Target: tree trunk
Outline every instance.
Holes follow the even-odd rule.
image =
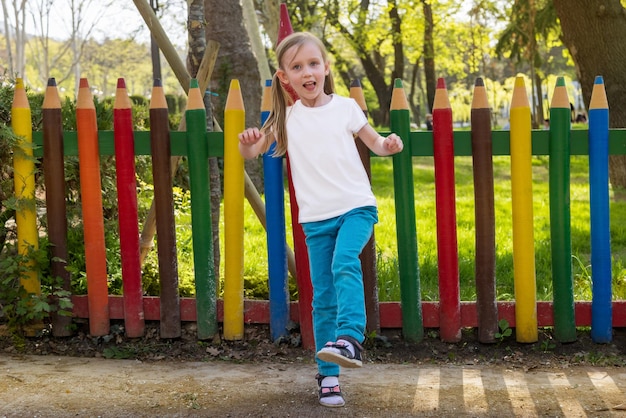
[[[619,0],[607,0],[592,2],[584,0],[554,0],[554,6],[561,23],[564,44],[569,50],[574,60],[585,103],[589,103],[593,87],[595,76],[603,76],[610,110],[610,128],[626,128],[626,86],[623,81],[626,58],[626,11]],[[609,167],[610,181],[614,189],[626,189],[626,156],[610,156]]]
[[[198,71],[205,53],[206,53],[206,41],[204,0],[193,0],[188,2],[188,32],[189,52],[187,58],[187,68],[191,77],[197,77]],[[220,172],[216,157],[211,157],[208,162],[209,166],[210,180],[210,194],[213,246],[213,253],[214,271],[216,279],[219,284],[220,272],[220,246],[219,235],[221,195],[221,183]],[[213,116],[212,107],[209,96],[205,94],[203,97],[206,110],[207,120],[207,131],[213,131]]]
[[[256,63],[257,59],[253,53],[251,43],[244,22],[242,4],[238,1],[204,0],[207,29],[207,37],[216,41],[221,45],[211,83],[210,90],[219,94],[213,101],[216,116],[222,117],[231,79],[239,80],[245,106],[246,126],[260,126],[260,110],[262,94],[262,85],[258,67]],[[263,193],[262,158],[247,160],[245,164],[247,173],[257,189]],[[223,125],[223,119],[218,121]]]
[[[426,86],[428,111],[431,114],[436,88],[436,77],[434,57],[434,45],[433,34],[434,26],[432,8],[429,1],[422,0],[424,16],[424,51],[423,55],[425,80]]]

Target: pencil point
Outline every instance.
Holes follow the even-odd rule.
[[[511,107],[530,107],[526,90],[524,79],[522,76],[517,76],[515,79],[514,87],[511,102]]]
[[[608,109],[608,102],[602,76],[596,76],[593,87],[589,107],[589,109]]]
[[[264,111],[268,112],[271,111],[271,106],[272,102],[271,93],[272,80],[266,80],[265,84],[265,88],[263,90],[261,109],[262,113]]]
[[[241,93],[238,79],[232,79],[231,81],[229,90],[225,106],[225,110],[244,110],[243,98]]]
[[[443,78],[439,78],[437,82],[437,86],[433,103],[433,111],[436,109],[446,109],[451,108],[447,91],[445,81]]]
[[[400,78],[396,78],[394,85],[394,89],[392,90],[392,94],[390,110],[408,110],[409,108],[407,99],[403,87],[402,81]]]
[[[280,3],[280,12],[279,23],[278,38],[277,44],[279,44],[284,38],[293,33],[293,29],[290,21],[289,12],[285,3]]]
[[[88,80],[87,78],[80,78],[79,84],[79,88],[87,88],[89,87]]]
[[[15,87],[17,89],[24,89],[24,85],[23,80],[22,78],[16,78]]]
[[[551,108],[565,108],[570,109],[570,104],[566,88],[565,87],[565,82],[564,77],[560,76],[556,79],[556,84],[554,92],[551,103]]]
[[[157,78],[155,78],[153,83],[153,87],[162,87],[162,83],[161,79]]]
[[[195,88],[199,88],[199,84],[197,79],[196,78],[192,78],[190,81],[190,89]]]
[[[58,91],[55,78],[48,78],[47,86],[42,105],[42,109],[53,109],[61,107],[60,100],[58,95]]]
[[[114,109],[131,109],[132,105],[126,89],[125,82],[123,78],[119,78],[117,84],[116,95],[115,93]]]
[[[362,87],[359,79],[354,79],[350,85],[350,97],[356,101],[359,106],[363,111],[367,111],[367,105],[364,96]]]
[[[475,84],[472,101],[471,108],[474,109],[482,109],[489,108],[489,104],[485,87],[484,86],[484,80],[480,77],[476,79]]]

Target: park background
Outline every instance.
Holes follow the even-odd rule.
[[[473,82],[479,76],[485,80],[493,113],[493,126],[496,130],[506,124],[514,76],[525,74],[532,105],[534,126],[539,129],[547,115],[556,77],[564,75],[575,114],[585,114],[595,75],[604,75],[611,112],[611,128],[624,127],[623,84],[623,30],[624,8],[621,1],[477,1],[460,3],[440,1],[291,1],[287,3],[294,30],[310,30],[321,37],[330,51],[339,92],[345,95],[353,78],[362,82],[371,120],[381,130],[388,129],[392,80],[403,78],[415,129],[421,129],[425,114],[430,112],[437,77],[445,78],[457,129],[468,129]],[[15,75],[25,79],[34,113],[33,128],[40,129],[38,115],[47,78],[55,77],[63,97],[64,130],[76,129],[72,114],[78,78],[89,78],[98,109],[100,130],[112,129],[112,101],[118,77],[123,77],[132,99],[135,130],[148,130],[147,109],[149,94],[157,69],[169,96],[172,129],[176,129],[186,104],[182,88],[161,55],[155,55],[143,21],[127,2],[61,1],[3,2],[0,59],[2,70],[2,220],[11,221],[16,205],[12,200],[10,159],[13,142],[8,117]],[[241,80],[248,125],[259,124],[262,81],[271,77],[278,22],[278,2],[236,1],[151,2],[192,75],[197,71],[202,55],[212,40],[220,46],[207,97],[207,109],[220,125],[230,79]],[[436,299],[436,255],[432,158],[414,158],[414,173],[420,194],[416,196],[423,298]],[[381,223],[377,231],[380,300],[398,300],[394,240],[393,203],[389,180],[390,161],[373,159],[373,187],[381,204]],[[572,158],[573,259],[578,299],[590,299],[588,189],[585,157]],[[471,159],[456,158],[457,205],[463,300],[473,300],[473,220]],[[494,159],[498,197],[498,299],[509,300],[513,294],[510,231],[510,190],[508,157]],[[536,214],[538,299],[551,299],[547,193],[547,157],[533,159]],[[184,161],[175,176],[175,188],[181,296],[193,296],[188,178]],[[624,299],[624,209],[620,197],[626,175],[623,156],[612,156],[611,161],[614,298]],[[102,171],[110,293],[122,292],[113,157],[102,160]],[[68,266],[72,274],[73,292],[79,294],[86,290],[80,211],[77,159],[66,160],[71,245]],[[246,297],[267,298],[267,268],[262,227],[247,206],[246,233]],[[150,158],[137,157],[140,220],[152,201]],[[157,254],[152,250],[144,262],[142,278],[146,295],[158,292]],[[7,222],[3,231],[3,261],[9,263],[14,253],[12,223]],[[221,162],[214,158],[210,163],[215,201],[221,202]],[[247,169],[259,191],[263,193],[260,162],[247,163]],[[221,215],[215,214],[214,230],[219,238]],[[215,265],[221,265],[217,241]],[[297,291],[292,280],[291,289],[294,299]]]

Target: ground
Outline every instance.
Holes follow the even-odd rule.
[[[121,322],[112,326],[110,336],[89,337],[86,323],[78,323],[78,330],[73,337],[55,338],[48,335],[22,340],[12,338],[0,329],[0,416],[19,416],[24,413],[36,416],[64,416],[68,413],[79,416],[279,416],[322,416],[329,411],[318,406],[315,393],[313,352],[301,348],[297,330],[281,343],[272,343],[267,325],[247,325],[244,341],[230,342],[217,339],[209,342],[197,342],[194,323],[185,324],[182,337],[174,340],[160,340],[158,323],[148,323],[144,338],[126,339]],[[424,341],[410,344],[401,338],[400,330],[383,330],[382,335],[366,340],[366,358],[363,369],[345,371],[342,380],[349,406],[335,412],[341,416],[408,416],[420,410],[422,415],[445,415],[454,409],[456,415],[477,416],[519,415],[515,409],[544,411],[521,416],[566,416],[619,414],[624,388],[618,388],[626,375],[626,330],[616,328],[613,343],[597,344],[591,340],[588,330],[579,330],[577,342],[562,344],[554,341],[550,329],[541,330],[539,342],[532,344],[517,344],[514,334],[493,344],[481,344],[476,340],[475,329],[464,330],[461,342],[452,344],[440,341],[436,330],[426,330]],[[613,394],[601,398],[587,387],[591,376],[601,371],[614,380]],[[504,382],[515,374],[524,379],[531,405],[524,405],[522,397],[516,404]],[[564,400],[554,401],[560,392],[546,389],[545,373],[550,373],[551,388],[565,375],[567,394],[577,397],[576,405],[571,406]],[[433,385],[420,386],[418,402],[415,387],[417,376],[422,379],[441,378],[434,393],[428,391]],[[476,388],[466,386],[477,376],[482,389],[475,402],[466,400]],[[32,386],[37,397],[20,398],[18,394],[27,394]],[[443,384],[443,376],[449,376],[451,383]],[[68,389],[59,394],[59,385]],[[483,405],[478,401],[487,394]]]

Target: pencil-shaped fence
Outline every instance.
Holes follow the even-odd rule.
[[[482,342],[492,341],[499,319],[507,320],[521,342],[535,342],[539,327],[555,326],[555,336],[564,342],[575,340],[576,327],[591,326],[594,341],[610,342],[612,328],[626,326],[626,303],[612,300],[610,237],[608,231],[608,154],[626,154],[626,136],[622,130],[608,130],[608,107],[602,79],[597,78],[590,107],[589,130],[572,130],[567,119],[559,114],[561,97],[555,92],[551,113],[555,125],[548,131],[531,131],[523,78],[518,77],[512,99],[510,132],[488,130],[483,119],[488,115],[482,80],[477,80],[474,95],[482,95],[472,103],[472,131],[451,131],[449,110],[445,100],[436,110],[444,109],[445,113],[436,117],[437,132],[410,132],[408,110],[401,81],[396,79],[391,107],[391,129],[405,138],[405,150],[393,158],[397,238],[401,302],[376,302],[370,327],[402,328],[406,340],[421,341],[425,328],[440,328],[442,340],[457,341],[462,327],[478,327]],[[230,94],[237,96],[226,109],[237,113],[226,119],[225,133],[207,132],[201,100],[193,99],[198,81],[191,80],[186,132],[129,131],[127,124],[128,114],[123,86],[113,131],[97,131],[95,110],[86,78],[82,80],[77,101],[77,132],[60,132],[57,118],[43,117],[43,132],[33,132],[34,158],[43,157],[45,166],[52,165],[61,142],[64,155],[79,155],[87,272],[87,296],[73,296],[75,317],[89,318],[91,335],[107,335],[111,319],[124,319],[129,333],[141,335],[143,320],[161,320],[163,338],[177,338],[182,321],[198,321],[198,339],[208,339],[218,331],[218,322],[228,323],[230,339],[241,339],[244,323],[269,323],[275,340],[285,335],[288,320],[299,322],[303,334],[312,333],[309,323],[301,321],[300,312],[310,313],[310,285],[299,288],[301,300],[289,302],[285,290],[286,271],[284,211],[269,209],[279,217],[268,222],[268,247],[277,250],[276,273],[270,272],[270,301],[244,300],[240,280],[243,239],[225,247],[226,259],[234,253],[235,273],[228,272],[225,281],[235,280],[223,301],[217,299],[217,283],[213,272],[206,163],[207,157],[223,155],[242,127],[244,111],[237,81],[232,82]],[[134,155],[150,155],[166,174],[170,156],[188,156],[190,166],[196,298],[178,298],[175,247],[173,232],[171,178],[155,179],[155,199],[160,219],[158,252],[162,291],[160,297],[137,297],[137,289],[125,284],[123,297],[108,295],[99,166],[99,155],[118,155],[130,143]],[[437,199],[437,221],[446,219],[446,233],[438,233],[438,248],[450,258],[439,259],[441,289],[439,302],[421,301],[417,234],[413,191],[420,184],[414,184],[412,157],[432,155],[438,176],[449,175],[445,182],[437,181],[434,187],[446,195]],[[588,155],[589,159],[593,293],[593,301],[573,301],[570,265],[568,194],[570,155]],[[533,219],[526,206],[531,198],[529,156],[547,154],[550,158],[551,235],[562,247],[552,251],[555,284],[564,283],[555,302],[535,302],[534,281]],[[472,156],[474,165],[476,218],[476,301],[461,301],[458,292],[459,279],[454,234],[454,181],[450,177],[454,156]],[[492,155],[511,155],[515,301],[497,302],[493,286],[493,188]],[[23,83],[17,82],[13,130],[24,141],[29,141],[29,103],[22,98]],[[136,233],[120,236],[123,248],[133,248],[122,261],[138,257]],[[151,109],[155,129],[165,107],[160,98],[157,81]],[[51,80],[45,97],[46,109],[58,107],[56,84]],[[276,173],[266,177],[266,182],[282,183],[281,160],[268,155]],[[63,170],[44,171],[46,188],[57,188]],[[51,245],[63,247],[67,234],[67,230],[48,230]],[[243,172],[242,161],[225,159],[225,173],[234,168],[238,186]],[[24,180],[33,168],[16,170],[16,195],[25,191]],[[226,218],[228,232],[242,238],[243,227],[238,219]],[[56,193],[47,193],[48,216],[58,216]],[[130,193],[131,212],[120,214],[130,224],[139,224]],[[35,273],[24,284],[29,292],[38,292],[38,280]],[[22,211],[17,216],[18,231],[33,221]],[[376,277],[375,263],[364,262],[364,277]],[[268,205],[282,206],[281,190],[276,189]],[[136,283],[136,260],[132,260],[131,276]],[[240,206],[241,190],[235,198],[235,208]],[[25,240],[25,244],[36,245],[36,237]],[[445,83],[438,85],[445,98]],[[118,189],[129,185],[117,180]],[[309,268],[300,264],[297,271]],[[312,349],[312,341],[303,345]],[[377,297],[369,294],[370,303]]]

